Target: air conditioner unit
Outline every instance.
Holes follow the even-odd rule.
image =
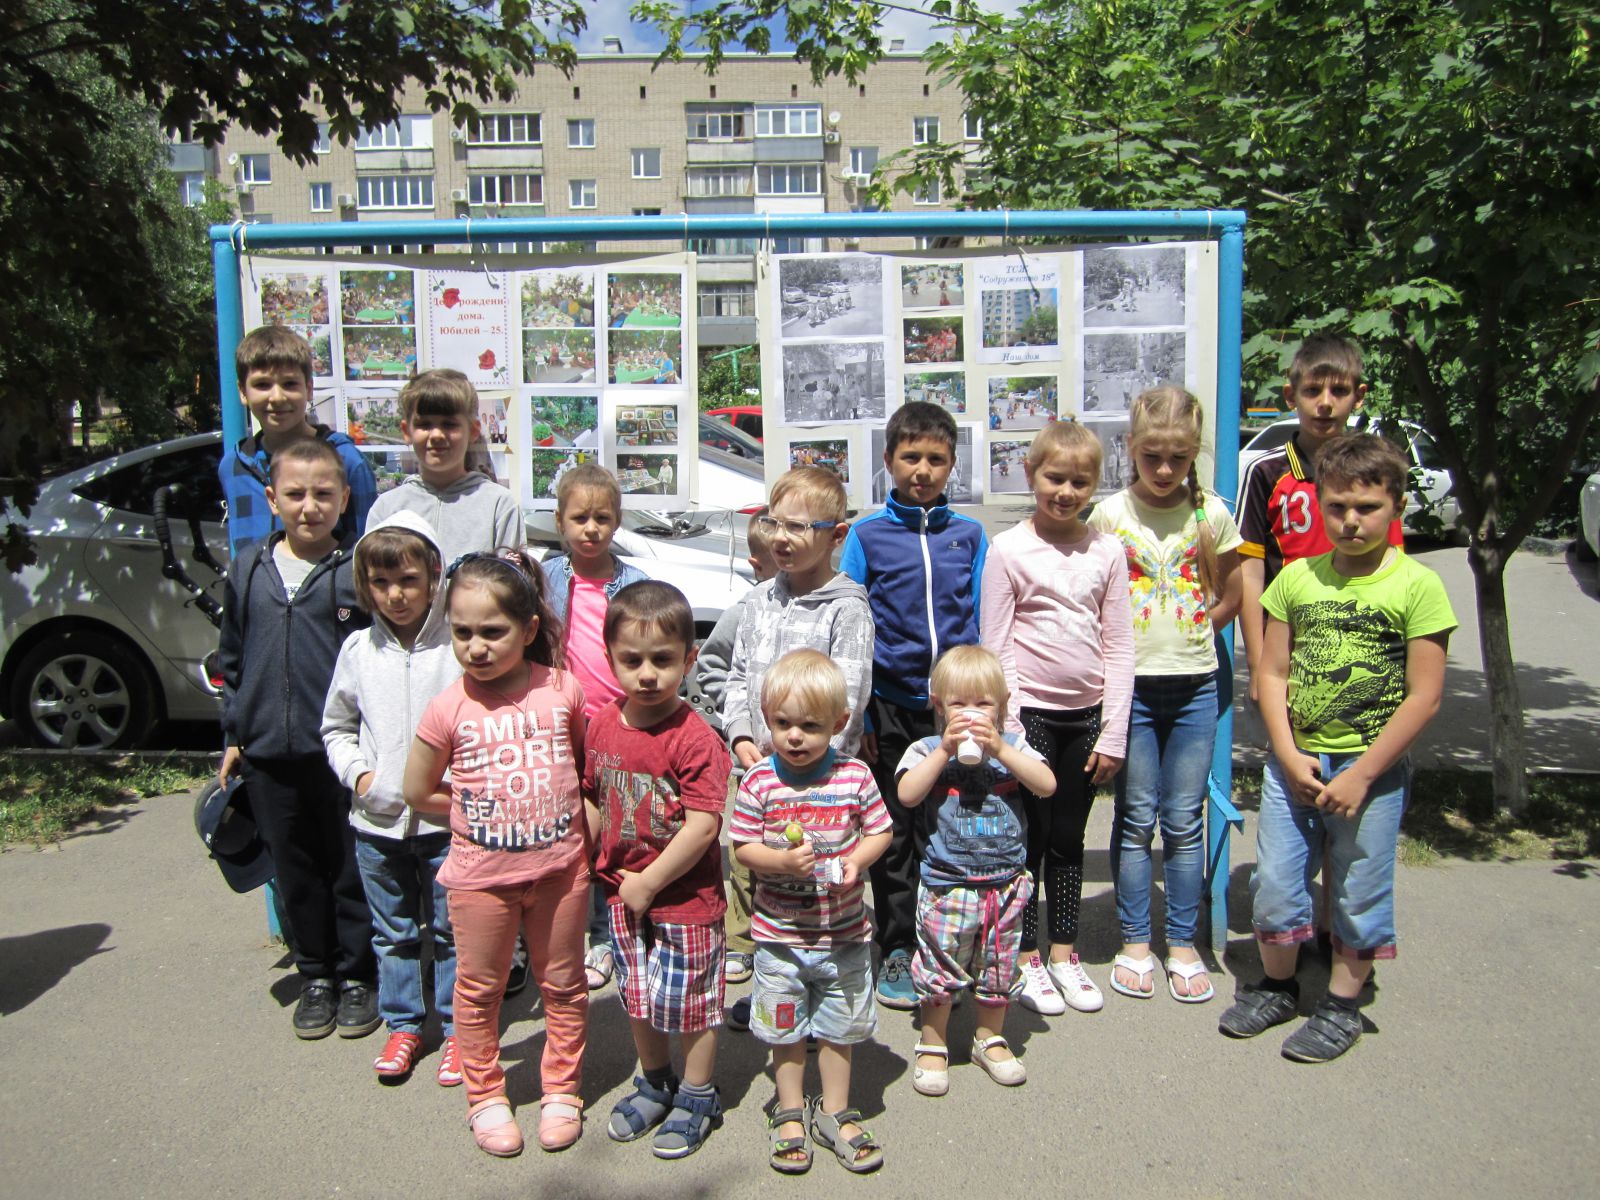
[[[847,182],[855,186],[867,186],[870,182],[871,174],[857,173],[847,173],[844,177]]]
[[[465,140],[465,131],[458,127],[450,129],[449,136],[450,140],[454,142],[460,142]]]
[[[351,194],[346,193],[337,195],[337,206],[342,209],[347,208],[352,208],[356,206],[356,197]]]
[[[251,193],[252,185],[249,181],[241,181],[236,184],[236,191],[239,196],[247,196]]]
[[[451,189],[450,196],[451,201],[455,203],[464,203],[468,202],[468,193],[467,189],[461,188]]]
[[[836,130],[827,130],[824,135],[824,141],[828,144],[838,144],[841,139],[840,133]]]

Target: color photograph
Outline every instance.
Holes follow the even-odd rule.
[[[959,307],[964,303],[964,272],[962,263],[934,263],[901,266],[901,306],[906,309],[916,308]]]
[[[594,328],[595,322],[594,276],[591,271],[557,270],[542,270],[523,273],[521,285],[521,325],[525,328]]]
[[[925,402],[939,405],[955,416],[965,416],[967,411],[966,380],[965,373],[961,371],[907,373],[903,378],[903,393],[905,402]]]
[[[682,325],[682,278],[680,274],[653,273],[649,274],[612,274],[608,276],[608,310],[610,327],[634,329],[666,328],[676,329]]]
[[[850,482],[850,457],[848,439],[834,439],[800,440],[790,442],[789,449],[789,464],[790,468],[813,466],[820,467],[833,471],[848,489]]]
[[[333,364],[331,326],[307,326],[287,325],[296,333],[307,340],[311,348],[313,376],[319,379],[327,379],[333,375]]]
[[[665,330],[610,329],[608,333],[609,357],[609,382],[616,384],[662,385],[678,385],[681,381],[681,332],[675,329]]]
[[[778,281],[781,337],[794,338],[882,335],[884,331],[883,260],[877,256],[860,254],[795,257],[778,259]]]
[[[989,445],[989,495],[1028,495],[1030,491],[1025,472],[1026,460],[1031,440],[990,440]]]
[[[415,323],[414,279],[410,270],[357,270],[341,272],[341,291],[342,315],[345,325],[372,325],[409,326]]]
[[[357,446],[406,445],[400,430],[400,407],[398,393],[390,390],[351,390],[346,393],[347,434]]]
[[[596,335],[590,329],[523,329],[523,380],[527,383],[553,384],[592,383],[596,382]]]
[[[597,462],[599,456],[594,450],[570,447],[552,449],[536,448],[531,451],[528,469],[529,491],[532,502],[543,507],[554,507],[556,487],[565,473],[578,465]]]
[[[986,349],[1021,347],[1030,347],[1041,351],[1039,357],[1058,358],[1058,293],[1055,288],[1039,289],[1017,287],[987,290],[981,293],[982,327],[982,346]]]
[[[1083,322],[1086,327],[1184,325],[1186,317],[1186,251],[1180,247],[1094,248],[1083,253]]]
[[[678,456],[673,454],[618,453],[616,474],[622,491],[625,495],[677,494]]]
[[[599,404],[597,395],[534,395],[527,398],[532,445],[537,448],[553,448],[574,447],[597,450],[599,446]]]
[[[1059,408],[1059,391],[1056,377],[1052,376],[993,377],[988,381],[989,399],[988,426],[990,430],[1037,430],[1057,419]]]
[[[329,323],[329,304],[326,279],[320,274],[298,273],[263,273],[260,287],[262,324],[323,326]]]
[[[1135,396],[1143,391],[1168,384],[1184,386],[1186,378],[1185,363],[1185,334],[1178,332],[1157,333],[1108,333],[1083,336],[1084,413],[1127,413]]]
[[[347,380],[402,381],[415,376],[417,365],[415,326],[375,326],[363,327],[347,325],[343,332],[344,342],[345,376]]]
[[[880,342],[846,342],[809,345],[790,345],[782,347],[783,397],[783,423],[790,425],[821,424],[863,420],[882,420],[886,414],[884,347]]]
[[[509,444],[510,426],[506,396],[480,392],[478,398],[478,416],[482,443],[488,447],[503,448]]]
[[[618,447],[661,446],[677,446],[679,438],[677,406],[643,406],[631,405],[617,408],[615,417],[616,443]]]
[[[961,361],[964,357],[963,338],[963,320],[959,317],[916,317],[903,320],[903,360],[907,363],[945,363]]]

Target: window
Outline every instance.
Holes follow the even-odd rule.
[[[940,119],[936,116],[921,116],[913,118],[913,134],[912,141],[914,145],[923,145],[937,143],[940,139]]]
[[[631,211],[633,216],[660,216],[662,213],[662,209],[658,207],[634,207]]]
[[[330,153],[332,148],[330,134],[330,127],[328,122],[317,122],[317,136],[313,146],[313,152],[319,155]]]
[[[470,175],[468,179],[468,202],[473,205],[501,206],[516,205],[543,205],[542,175],[535,173],[496,175]]]
[[[912,198],[913,204],[926,205],[938,205],[941,200],[941,188],[939,179],[931,179],[913,192]]]
[[[963,119],[963,131],[964,139],[968,141],[977,141],[983,139],[983,119],[971,113],[965,113]]]
[[[271,184],[271,158],[266,153],[240,156],[238,177],[240,183],[255,186]]]
[[[196,172],[179,174],[176,178],[181,202],[187,206],[195,206],[203,202],[205,177],[203,173]]]
[[[707,109],[692,110],[688,115],[688,139],[695,140],[733,139],[746,137],[746,113],[739,109]]]
[[[820,253],[823,249],[823,238],[811,238],[795,236],[780,237],[772,238],[772,252],[778,254],[801,253]]]
[[[426,175],[368,175],[357,178],[357,205],[362,209],[430,209],[434,208],[433,177]]]
[[[661,177],[661,151],[657,149],[635,149],[631,151],[632,177],[636,179],[656,179]]]
[[[877,147],[852,147],[849,152],[849,174],[860,176],[869,176],[877,165],[879,151]]]
[[[426,115],[401,116],[397,121],[363,131],[356,140],[355,147],[357,151],[362,151],[433,148],[433,129],[431,117]]]
[[[820,134],[820,106],[765,106],[755,109],[755,131],[757,137],[810,136],[814,137]]]
[[[730,257],[753,256],[756,251],[756,240],[749,238],[691,238],[686,241],[686,250],[704,257]]]
[[[569,207],[576,209],[597,207],[597,188],[596,181],[592,179],[575,179],[569,181]]]
[[[467,125],[466,140],[468,145],[542,145],[542,124],[540,114],[531,112],[512,112],[485,115]]]
[[[816,195],[821,193],[821,164],[773,164],[757,166],[756,175],[757,193],[764,195]]]
[[[214,447],[203,446],[160,454],[100,476],[75,488],[78,495],[115,509],[153,517],[155,493],[163,487],[182,487],[184,504],[174,504],[174,514],[185,510],[192,503],[203,521],[219,522],[223,521],[222,494],[216,471],[217,454]]]
[[[690,168],[687,173],[687,195],[692,197],[747,196],[751,194],[751,174],[749,168],[727,167],[712,167],[708,168]]]
[[[312,212],[331,212],[333,208],[333,192],[331,183],[311,183],[309,187],[310,193],[310,208]]]
[[[568,119],[567,124],[567,148],[594,148],[596,144],[595,135],[595,124],[594,119]]]
[[[919,250],[930,250],[938,248],[938,237],[934,235],[917,235],[914,239],[914,249]]]
[[[754,318],[756,313],[754,288],[749,283],[703,283],[698,290],[699,315],[703,317],[741,317]]]

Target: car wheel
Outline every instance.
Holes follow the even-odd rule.
[[[148,735],[156,718],[153,687],[147,669],[134,652],[114,638],[92,632],[74,631],[47,639],[29,652],[19,665],[13,685],[12,712],[32,744],[53,749],[118,749],[140,745]]]

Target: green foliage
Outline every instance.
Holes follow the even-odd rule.
[[[140,798],[165,795],[199,786],[209,775],[209,770],[195,759],[48,755],[4,753],[0,755],[0,850],[25,843],[40,846],[54,842],[101,810],[124,805]]]
[[[759,395],[753,396],[746,393],[746,388],[760,388],[760,360],[758,347],[743,347],[737,358],[737,374],[734,367],[735,357],[723,348],[711,349],[702,354],[698,372],[698,397],[700,412],[716,408],[760,403]]]

